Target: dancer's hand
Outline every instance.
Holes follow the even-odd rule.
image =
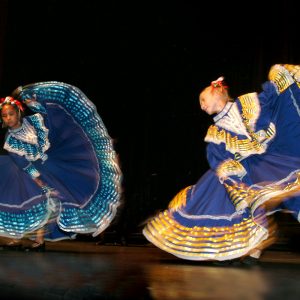
[[[226,176],[221,176],[220,175],[219,180],[222,185],[224,182],[225,181],[229,178]]]

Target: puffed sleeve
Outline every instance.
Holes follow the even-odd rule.
[[[283,92],[290,86],[294,83],[299,81],[300,66],[292,65],[285,65],[277,64],[272,66],[269,72],[268,76],[270,81],[274,83],[277,87],[278,93],[282,93]]]

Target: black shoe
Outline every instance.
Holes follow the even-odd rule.
[[[213,260],[212,265],[217,266],[226,266],[237,267],[241,267],[247,263],[244,264],[241,258],[235,258],[235,259],[220,261],[214,261]]]
[[[235,267],[239,267],[243,265],[242,260],[240,258],[236,258],[236,259],[231,260],[231,265]]]
[[[259,259],[251,256],[247,256],[241,260],[241,263],[248,266],[254,266],[259,264]]]
[[[241,265],[240,257],[236,259],[227,260],[221,261],[215,261],[214,260],[213,265],[220,266],[237,266]]]
[[[232,263],[228,260],[223,260],[225,261],[213,261],[212,264],[216,266],[228,266]]]

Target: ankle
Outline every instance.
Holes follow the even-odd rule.
[[[257,259],[261,256],[262,251],[258,249],[254,249],[251,253],[250,251],[249,257],[250,256]]]
[[[44,244],[44,240],[42,239],[36,239],[34,242],[34,244],[40,245]]]

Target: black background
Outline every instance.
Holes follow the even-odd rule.
[[[150,1],[46,0],[32,1],[2,0],[0,4],[1,12],[0,88],[1,96],[9,95],[17,86],[35,82],[52,80],[65,82],[79,87],[95,104],[111,137],[115,139],[123,173],[124,201],[121,219],[116,220],[118,225],[131,231],[138,231],[143,221],[159,210],[166,208],[168,203],[180,189],[196,182],[208,167],[206,162],[204,136],[211,118],[199,110],[198,93],[212,81],[223,75],[228,83],[232,97],[246,93],[260,90],[261,85],[267,78],[269,68],[275,63],[300,64],[299,39],[299,26],[297,1]]]

